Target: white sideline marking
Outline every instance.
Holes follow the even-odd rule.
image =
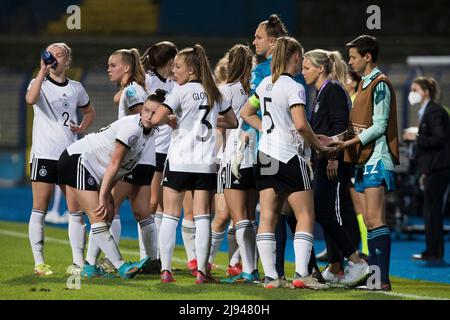
[[[389,296],[421,300],[450,300],[449,298],[423,296],[393,292],[375,291],[375,293],[383,294]],[[0,234],[13,237],[24,238],[28,239],[28,234],[8,230],[0,229]],[[45,241],[47,242],[60,243],[58,244],[70,245],[70,241],[49,237],[45,237]],[[127,250],[121,250],[121,252],[126,254],[139,256],[139,252],[135,251]],[[173,256],[173,260],[179,262],[185,262],[185,260]],[[219,268],[222,266],[218,266]]]

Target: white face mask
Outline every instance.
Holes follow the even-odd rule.
[[[412,105],[419,104],[421,102],[422,98],[422,96],[417,92],[415,92],[411,91],[408,96],[409,103]]]

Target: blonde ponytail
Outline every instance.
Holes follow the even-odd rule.
[[[134,48],[130,49],[120,49],[115,51],[112,55],[120,55],[123,63],[129,65],[131,70],[130,71],[130,77],[128,81],[128,84],[134,81],[141,86],[145,88],[145,73],[142,64],[140,60],[140,54],[138,49]]]
[[[286,70],[288,62],[294,53],[298,53],[302,54],[303,50],[302,46],[297,40],[291,37],[278,37],[272,56],[271,70],[272,76],[272,83],[275,83],[281,75]]]
[[[339,82],[344,85],[346,80],[347,67],[339,51],[329,51],[321,49],[316,49],[305,53],[305,58],[308,58],[315,67],[324,66],[324,75],[331,80],[335,80]]]

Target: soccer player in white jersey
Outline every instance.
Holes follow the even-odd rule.
[[[33,207],[30,218],[29,227],[29,237],[35,263],[34,272],[38,275],[49,275],[53,274],[49,265],[45,264],[44,255],[44,221],[48,206],[58,178],[57,171],[57,160],[66,147],[77,140],[77,134],[85,132],[95,118],[95,112],[87,94],[81,83],[66,78],[65,74],[71,63],[71,48],[64,43],[53,43],[46,48],[56,60],[53,64],[46,64],[41,59],[39,72],[29,85],[25,98],[27,103],[33,106],[34,114],[32,137],[32,146],[30,156],[30,169],[33,198]],[[69,221],[69,236],[73,252],[73,263],[82,266],[83,262],[84,238],[84,228],[83,215],[72,195],[63,188],[70,214]],[[84,115],[81,124],[77,126],[77,108]]]
[[[133,278],[150,260],[149,256],[136,263],[126,262],[122,259],[118,246],[110,232],[107,222],[111,220],[114,215],[114,200],[111,192],[115,184],[125,175],[133,170],[145,154],[147,145],[154,139],[154,132],[152,128],[151,119],[156,108],[152,110],[150,104],[146,103],[140,115],[133,115],[121,118],[98,132],[90,134],[69,146],[61,155],[58,162],[59,184],[69,189],[75,196],[76,200],[87,214],[91,223],[91,236],[88,242],[94,242],[104,253],[115,267],[122,278]],[[96,258],[88,254],[81,275],[89,278],[106,275],[101,269],[96,266]]]
[[[175,83],[172,79],[173,75],[173,62],[178,50],[174,43],[167,41],[163,41],[150,46],[141,57],[141,62],[144,68],[145,74],[145,87],[148,94],[152,94],[159,90],[163,90],[168,93],[171,92]],[[162,220],[163,206],[163,195],[161,183],[164,165],[169,147],[171,137],[172,129],[169,125],[165,124],[158,127],[155,140],[156,160],[156,166],[151,185],[151,191],[150,210],[155,222],[157,235]],[[141,239],[140,227],[138,230],[141,258],[145,253]],[[154,270],[146,270],[142,271],[153,273],[153,271],[160,272],[160,262],[159,267]],[[158,258],[159,260],[159,250],[157,240],[155,244]],[[149,267],[154,265],[149,263]]]
[[[233,283],[237,281],[251,283],[259,279],[255,257],[255,231],[251,221],[254,219],[256,203],[258,198],[253,171],[253,162],[256,144],[256,136],[254,130],[246,132],[242,130],[244,124],[240,116],[241,109],[248,100],[250,89],[250,82],[253,54],[248,46],[236,45],[229,52],[228,73],[226,84],[220,87],[224,97],[231,102],[233,109],[239,120],[239,127],[228,131],[225,149],[222,159],[222,167],[219,173],[218,190],[223,189],[226,202],[236,230],[236,238],[242,262],[242,272],[228,279],[224,279],[221,281]],[[235,166],[234,171],[231,166]]]
[[[303,49],[298,41],[290,37],[279,37],[274,49],[271,67],[272,75],[263,79],[257,88],[255,93],[241,111],[241,115],[248,124],[257,129],[262,130],[262,135],[259,143],[257,161],[255,168],[257,187],[260,193],[260,223],[256,240],[265,275],[265,287],[307,287],[316,289],[326,287],[308,274],[308,265],[311,249],[313,245],[314,207],[312,185],[312,171],[307,159],[310,155],[310,144],[321,153],[333,152],[336,148],[323,146],[312,131],[306,119],[305,106],[305,88],[292,78],[301,71]],[[296,231],[294,237],[295,265],[295,275],[292,285],[280,278],[275,267],[276,248],[275,233],[276,222],[281,211],[281,207],[285,197],[294,211],[297,221]],[[262,121],[255,113],[262,106]]]
[[[181,213],[183,198],[186,190],[192,190],[194,194],[193,199],[193,209],[196,231],[195,237],[197,266],[197,284],[214,281],[207,271],[207,265],[210,247],[210,204],[216,184],[215,143],[214,129],[218,126],[226,128],[237,128],[237,120],[228,101],[224,100],[221,93],[214,82],[209,63],[202,46],[197,44],[192,48],[187,48],[179,52],[175,58],[174,73],[174,79],[179,84],[167,97],[163,105],[159,108],[151,122],[155,125],[169,122],[169,114],[173,112],[176,116],[177,126],[173,132],[163,179],[164,205],[164,212],[159,235],[160,254],[162,266],[161,282],[174,282],[171,270],[171,263],[175,241],[176,230]],[[218,113],[224,116],[218,119]]]
[[[122,180],[117,182],[112,191],[114,202],[115,215],[111,225],[110,231],[117,244],[119,244],[120,234],[120,206],[127,197],[129,198],[132,210],[141,231],[144,253],[141,258],[150,257],[156,261],[156,251],[156,247],[152,247],[152,243],[156,243],[156,228],[153,217],[151,215],[149,206],[150,198],[150,186],[155,167],[154,135],[146,143],[144,151],[137,164],[132,170],[123,176]],[[118,118],[122,119],[128,114],[137,114],[141,112],[143,105],[147,98],[147,93],[144,87],[145,83],[144,70],[140,61],[140,56],[137,49],[120,49],[111,54],[108,61],[108,74],[112,82],[117,83],[121,90],[121,96],[119,102],[119,113]],[[95,241],[90,241],[87,253],[87,260],[90,263],[96,261],[100,252],[100,248]],[[108,266],[110,264],[104,261],[98,263],[103,267]],[[164,99],[164,97],[160,97],[160,104]],[[154,104],[159,105],[157,100]]]

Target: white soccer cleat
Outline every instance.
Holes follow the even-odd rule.
[[[364,261],[363,261],[359,263],[354,263],[350,261],[349,261],[347,266],[345,267],[344,272],[344,276],[340,281],[339,283],[344,285],[351,286],[356,284],[365,278],[369,272],[369,268],[368,264]]]

